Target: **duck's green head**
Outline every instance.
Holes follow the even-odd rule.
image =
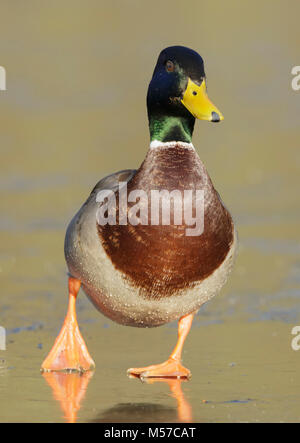
[[[201,56],[196,52],[188,48],[181,46],[173,46],[165,49],[160,53],[148,90],[147,99],[147,104],[151,141],[156,140],[165,142],[170,141],[176,141],[191,142],[192,134],[196,118],[213,122],[220,122],[224,117],[208,98],[206,90],[206,79],[203,60]]]

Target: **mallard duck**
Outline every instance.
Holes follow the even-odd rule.
[[[136,170],[123,170],[104,178],[95,186],[87,200],[69,224],[65,239],[65,256],[69,271],[69,307],[63,326],[52,349],[42,364],[42,371],[88,371],[95,366],[79,330],[76,318],[75,302],[80,286],[98,310],[111,319],[123,325],[139,327],[154,327],[178,320],[178,340],[168,359],[163,363],[127,370],[130,375],[140,377],[166,377],[189,378],[191,373],[181,362],[182,348],[191,326],[195,314],[203,304],[217,294],[225,283],[232,268],[237,241],[234,225],[192,143],[192,135],[196,118],[219,123],[224,117],[208,98],[203,60],[197,52],[182,46],[173,46],[165,49],[159,55],[148,90],[147,104],[150,134],[150,146],[142,165]],[[202,196],[202,223],[193,231],[191,222],[198,222],[194,215]],[[164,220],[161,213],[164,200],[170,212]],[[182,218],[183,207],[191,208],[190,219]],[[130,197],[124,204],[124,189]],[[159,206],[153,205],[157,194],[159,199]],[[178,193],[184,197],[182,201],[176,200]],[[171,196],[169,202],[165,200],[166,192]]]

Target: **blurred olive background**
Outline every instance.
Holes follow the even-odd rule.
[[[210,97],[226,118],[219,126],[197,121],[193,142],[215,185],[236,222],[240,240],[240,251],[232,277],[220,296],[203,307],[195,321],[185,348],[184,359],[194,376],[182,389],[195,421],[299,421],[300,354],[291,349],[291,328],[300,323],[300,205],[299,192],[300,160],[299,139],[300,93],[292,90],[291,68],[300,64],[299,46],[300,34],[299,22],[300,6],[298,0],[205,1],[69,0],[0,0],[0,64],[7,72],[7,91],[0,91],[0,182],[1,202],[0,225],[0,324],[7,329],[7,350],[0,352],[0,421],[65,421],[48,385],[39,373],[40,364],[52,344],[65,315],[67,300],[67,277],[63,252],[64,232],[69,221],[102,176],[121,169],[138,167],[145,156],[149,143],[146,108],[146,91],[159,52],[166,46],[178,44],[193,48],[204,57]],[[158,362],[167,356],[176,339],[176,323],[152,330],[126,328],[114,324],[98,313],[82,295],[78,301],[79,323],[97,367],[78,413],[78,421],[110,420],[165,421],[179,420],[176,402],[165,383],[147,385],[126,378],[125,372],[128,367]]]

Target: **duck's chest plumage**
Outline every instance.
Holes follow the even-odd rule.
[[[234,227],[229,213],[222,203],[212,184],[207,172],[192,145],[176,144],[169,144],[150,148],[145,160],[138,171],[122,172],[109,177],[99,183],[88,200],[71,222],[67,233],[65,246],[66,256],[70,271],[73,275],[81,280],[86,293],[100,310],[109,317],[121,323],[136,326],[154,326],[171,321],[196,310],[206,301],[217,293],[224,284],[231,269],[236,243]],[[179,191],[183,197],[185,191],[190,191],[193,207],[195,206],[196,190],[203,191],[203,214],[204,228],[201,235],[187,235],[188,226],[183,214],[181,223],[174,224],[174,204],[170,205],[170,223],[163,225],[161,212],[158,225],[153,223],[152,205],[153,191]],[[147,203],[147,224],[119,224],[119,199],[118,183],[127,181],[127,196],[134,191],[142,191]],[[97,223],[96,219],[98,206],[96,199],[97,192],[107,188],[115,191],[117,212],[115,225]],[[128,202],[128,213],[136,202]],[[185,206],[182,199],[182,215]]]

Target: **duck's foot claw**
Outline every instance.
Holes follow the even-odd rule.
[[[56,340],[54,345],[50,352],[44,361],[41,367],[41,372],[61,371],[69,373],[76,372],[85,372],[95,368],[95,364],[89,353],[85,343],[82,337],[77,324],[72,324],[68,323],[64,324],[60,333]]]
[[[165,363],[139,368],[132,368],[128,369],[127,374],[133,377],[138,377],[142,379],[147,378],[167,378],[188,379],[191,377],[191,373],[186,367],[182,366],[180,362],[170,358]]]

